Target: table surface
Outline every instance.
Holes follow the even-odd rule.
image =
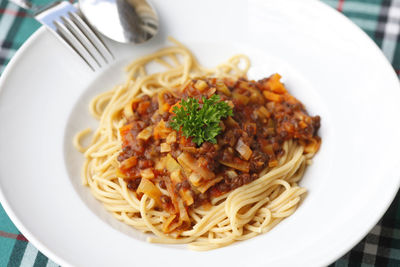
[[[376,42],[392,65],[396,72],[400,77],[400,0],[321,0],[345,15],[361,28]],[[400,193],[398,193],[391,206],[379,222],[364,239],[345,255],[330,266],[400,266]],[[0,266],[58,266],[39,251],[21,234],[8,217],[0,203]],[[40,27],[40,24],[28,16],[26,12],[6,0],[0,0],[0,73],[2,73],[5,67],[14,54],[29,36]],[[48,0],[33,0],[34,3],[42,3]]]

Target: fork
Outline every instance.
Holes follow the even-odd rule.
[[[27,10],[32,14],[35,19],[56,35],[56,37],[68,45],[68,47],[78,54],[83,61],[94,71],[98,70],[106,65],[114,59],[114,57],[110,50],[97,34],[85,21],[79,9],[67,1],[58,1],[46,6],[35,6],[27,0],[10,0],[10,1]]]

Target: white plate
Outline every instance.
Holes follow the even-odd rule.
[[[228,266],[320,266],[329,264],[354,246],[377,222],[389,205],[399,187],[400,160],[398,153],[400,146],[400,128],[398,124],[400,89],[397,77],[380,51],[364,33],[340,14],[316,1],[232,1],[174,1],[154,1],[160,15],[162,31],[158,37],[147,44],[135,47],[108,43],[116,56],[116,61],[102,72],[94,74],[68,49],[43,28],[31,37],[18,52],[1,78],[0,93],[0,172],[1,202],[12,220],[26,237],[46,255],[64,266],[199,266],[221,264]],[[248,54],[252,61],[251,78],[259,78],[277,72],[282,74],[290,91],[305,103],[311,113],[322,116],[322,146],[312,165],[307,171],[302,183],[309,191],[308,196],[296,212],[268,233],[221,249],[205,252],[192,252],[183,247],[149,244],[144,242],[145,236],[113,219],[80,183],[79,173],[83,159],[72,147],[71,138],[77,131],[95,123],[88,114],[87,103],[95,94],[109,89],[115,84],[124,80],[122,69],[129,61],[165,45],[166,34],[171,35],[188,45],[204,65],[212,66],[238,52]]]

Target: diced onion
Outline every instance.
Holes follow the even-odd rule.
[[[152,179],[154,178],[154,174],[152,170],[153,169],[148,168],[147,169],[141,170],[140,173],[141,177],[147,179],[151,180]]]
[[[158,110],[156,110],[153,114],[150,119],[153,124],[155,124],[158,120],[159,122],[159,119],[160,115]]]
[[[214,179],[210,180],[198,187],[197,188],[201,193],[205,193],[209,188],[222,180],[224,178],[221,176],[219,176]]]
[[[171,134],[170,132],[166,139],[166,143],[169,144],[175,143],[177,139],[176,140],[177,134],[176,136],[176,131],[172,131]]]
[[[171,146],[167,143],[162,143],[160,146],[160,152],[162,153],[166,152],[170,152],[171,150]]]
[[[136,166],[137,162],[137,158],[134,156],[131,157],[127,159],[126,159],[121,163],[119,168],[123,171],[126,171],[135,166]]]
[[[240,158],[236,158],[235,160],[234,158],[234,162],[230,162],[219,160],[220,163],[224,165],[232,168],[235,169],[245,172],[249,172],[250,166],[249,162],[244,161],[239,159]]]
[[[171,155],[172,154],[168,154],[166,158],[165,165],[166,169],[171,173],[172,173],[176,170],[182,169],[181,168],[181,167],[178,163]]]
[[[193,204],[194,202],[193,196],[191,194],[189,189],[181,188],[179,192],[186,205],[189,206]]]
[[[250,99],[250,98],[244,95],[240,94],[236,92],[234,92],[232,96],[233,98],[234,99],[238,101],[240,103],[244,105],[247,105]]]
[[[142,193],[152,198],[159,204],[160,204],[160,198],[162,194],[160,190],[150,181],[148,179],[142,178],[137,190],[138,193]]]
[[[302,112],[298,112],[298,111],[294,113],[294,117],[297,119],[301,121],[304,121],[305,117],[303,113]]]
[[[161,158],[160,160],[156,161],[155,165],[155,169],[159,171],[162,171],[165,167],[165,165],[166,157]]]
[[[194,172],[198,174],[202,177],[208,180],[215,178],[215,174],[211,171],[197,162],[190,154],[186,152],[182,152],[177,158],[180,164],[185,166],[189,168],[192,172]]]
[[[202,177],[198,174],[193,172],[189,177],[189,181],[190,181],[192,185],[197,186],[199,186],[202,179]]]
[[[152,126],[149,126],[144,129],[137,135],[137,139],[140,139],[147,140],[151,137],[153,128]]]
[[[237,177],[239,175],[233,170],[229,170],[224,173],[231,179],[233,179]]]
[[[176,169],[178,170],[173,171],[170,176],[172,181],[175,183],[179,183],[182,182],[182,177],[180,169]]]
[[[216,90],[216,88],[214,87],[212,87],[208,89],[206,93],[207,96],[210,97],[215,94]]]
[[[263,104],[264,102],[264,100],[261,94],[258,90],[251,89],[250,102],[255,103]]]
[[[197,90],[201,91],[205,90],[208,86],[208,85],[205,81],[201,80],[197,80],[197,81],[194,86]]]
[[[263,146],[262,147],[262,151],[267,154],[270,155],[274,155],[273,145],[271,144],[267,144]]]
[[[180,218],[183,222],[184,221],[190,222],[190,219],[185,207],[182,199],[178,199],[178,203]]]
[[[217,91],[218,91],[228,96],[232,95],[231,94],[231,93],[227,86],[221,81],[220,81],[216,83],[216,87]]]
[[[235,149],[239,152],[239,153],[245,160],[249,160],[252,154],[252,151],[249,146],[247,146],[243,141],[241,137],[237,142]]]
[[[172,131],[172,129],[168,128],[165,123],[164,120],[161,120],[156,126],[154,129],[154,138],[157,139],[164,138],[162,139],[167,138],[167,137]]]

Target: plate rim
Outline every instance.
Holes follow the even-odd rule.
[[[16,215],[12,209],[9,201],[5,198],[2,187],[0,187],[0,202],[7,215],[20,232],[28,239],[28,242],[32,243],[37,249],[54,262],[62,266],[72,266],[65,260],[54,253],[46,246],[39,240],[35,236],[35,235],[28,230]],[[9,75],[15,68],[19,60],[29,49],[35,41],[41,37],[46,34],[51,34],[51,32],[49,31],[42,25],[28,38],[16,52],[7,65],[0,77],[0,97],[4,86],[4,84],[7,80]]]

